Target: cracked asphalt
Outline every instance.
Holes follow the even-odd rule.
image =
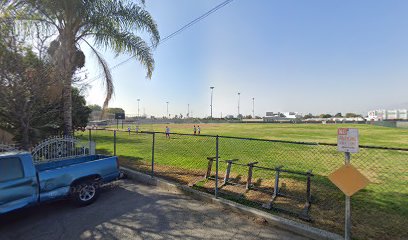
[[[294,233],[274,227],[262,221],[233,213],[212,204],[199,201],[180,193],[168,192],[157,187],[144,185],[128,180],[121,180],[103,188],[98,200],[93,204],[89,206],[78,208],[66,200],[40,205],[9,214],[0,217],[0,240],[20,240],[89,239],[246,239],[308,239]]]

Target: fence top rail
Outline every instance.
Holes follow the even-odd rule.
[[[269,142],[282,143],[295,144],[304,145],[319,146],[317,145],[326,146],[337,146],[337,144],[333,143],[310,142],[294,141],[283,140],[269,139],[252,138],[248,137],[241,137],[229,136],[215,135],[201,134],[193,135],[195,134],[177,133],[171,133],[172,135],[189,136],[202,137],[206,137],[232,139],[244,140]],[[363,145],[359,145],[360,148],[369,149],[389,150],[398,151],[404,151],[408,152],[408,148],[401,148],[389,147],[379,146]],[[138,133],[151,134],[165,134],[165,132],[153,131],[141,131]],[[125,130],[103,129],[92,129],[95,130],[118,131],[124,132],[128,132],[129,131]]]

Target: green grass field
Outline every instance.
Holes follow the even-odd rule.
[[[221,160],[238,158],[242,164],[257,160],[260,166],[271,167],[282,165],[287,169],[299,171],[313,170],[312,193],[314,200],[311,210],[311,216],[315,220],[312,225],[342,234],[344,211],[344,196],[327,178],[328,174],[343,165],[344,155],[338,152],[335,146],[313,145],[306,145],[225,138],[219,138],[219,152]],[[358,228],[353,229],[354,236],[358,239],[373,239],[384,237],[391,239],[405,238],[407,233],[403,230],[408,218],[408,208],[406,203],[408,196],[408,152],[361,148],[359,153],[352,155],[352,163],[371,181],[370,185],[352,197],[353,222]],[[306,124],[200,124],[202,134],[245,137],[265,139],[286,140],[300,142],[313,142],[336,143],[337,127],[354,127],[360,130],[360,144],[364,145],[406,148],[408,144],[408,130],[395,129],[366,125],[339,124],[335,125]],[[185,183],[191,183],[192,179],[202,176],[206,169],[207,164],[206,157],[215,155],[215,138],[202,136],[189,136],[172,134],[170,141],[162,134],[156,134],[154,155],[157,175],[169,177],[174,180]],[[149,171],[152,151],[152,135],[117,132],[117,154],[123,164],[141,171]],[[93,131],[92,138],[96,143],[98,153],[113,153],[113,133],[106,131]],[[304,197],[304,178],[285,174],[283,181],[293,193]],[[254,180],[260,187],[272,187],[273,173],[257,169],[254,173]],[[193,124],[170,124],[171,133],[192,133]],[[233,167],[232,174],[243,181],[246,181],[247,167]],[[158,124],[156,125],[140,125],[140,131],[164,131],[166,125]],[[258,200],[265,196],[255,195],[250,191],[237,200]],[[225,164],[220,162],[220,176],[225,170]],[[87,139],[87,134],[82,132],[82,138]],[[136,126],[132,126],[133,132]]]
[[[337,139],[337,128],[358,128],[360,136],[360,144],[365,145],[401,148],[408,148],[408,129],[389,128],[364,124],[278,124],[262,124],[256,123],[234,124],[224,124],[200,124],[202,134],[226,136],[245,137],[280,140],[307,142],[336,143]],[[193,134],[193,124],[169,124],[171,132]],[[167,124],[146,124],[139,127],[139,131],[155,131],[164,132]],[[136,125],[131,125],[133,131]],[[123,129],[128,129],[126,124]]]

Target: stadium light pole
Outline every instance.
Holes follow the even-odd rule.
[[[168,108],[169,102],[168,101],[166,102],[167,106],[167,113],[166,117],[169,117]]]
[[[212,105],[213,99],[213,91],[214,87],[210,87],[211,91],[211,100],[210,107],[211,111],[210,109],[211,115],[210,113],[211,116],[211,120],[213,118],[212,111],[213,103]]]
[[[189,118],[189,114],[190,112],[189,107],[189,103],[188,105],[187,118]]]
[[[252,99],[252,110],[253,118],[255,118],[254,111],[254,96]]]
[[[240,114],[240,94],[242,93],[238,92],[238,115],[237,118]]]
[[[140,99],[137,99],[138,105],[138,117],[140,117],[140,110],[139,105]]]

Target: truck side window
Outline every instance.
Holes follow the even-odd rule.
[[[12,158],[6,158],[0,159],[0,182],[3,182],[22,178],[24,177],[24,173],[21,161],[19,158],[15,157],[10,157]]]

